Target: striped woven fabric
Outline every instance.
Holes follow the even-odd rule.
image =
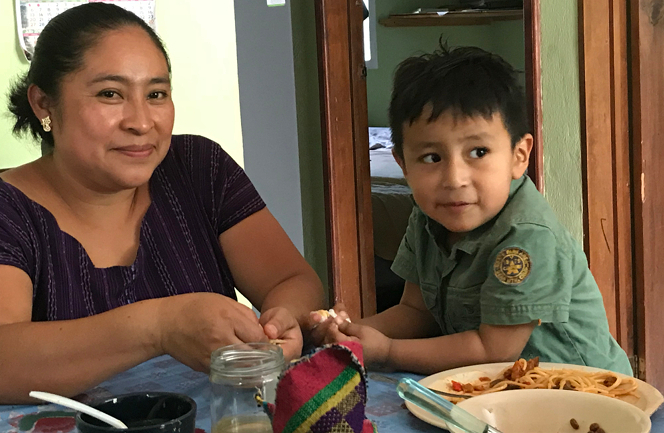
[[[325,346],[313,354],[290,366],[279,381],[273,415],[273,432],[280,433],[375,433],[374,425],[365,417],[366,395],[366,374],[362,364],[362,346],[356,342],[343,342],[345,343]]]

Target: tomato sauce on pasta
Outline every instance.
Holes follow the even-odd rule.
[[[631,395],[636,396],[638,384],[634,379],[621,376],[609,371],[592,372],[570,369],[543,369],[539,367],[539,357],[527,361],[522,358],[515,362],[514,365],[503,370],[497,378],[493,379],[486,377],[481,377],[472,383],[463,383],[452,381],[449,386],[455,392],[473,396],[513,389],[554,389],[571,390],[603,395],[615,398]]]

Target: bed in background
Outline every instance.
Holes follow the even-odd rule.
[[[401,240],[404,234],[413,204],[411,191],[405,180],[401,169],[392,156],[392,150],[391,133],[389,128],[383,127],[369,127],[369,150],[374,236],[374,252],[380,257],[391,262],[394,258]]]
[[[402,172],[392,155],[391,131],[386,127],[369,127],[369,156],[370,160],[372,208],[377,307],[379,312],[399,302],[403,288],[404,282],[390,270],[390,265],[394,259],[402,238],[405,233],[408,221],[413,205],[412,193],[405,180]]]

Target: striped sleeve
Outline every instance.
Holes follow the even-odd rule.
[[[5,183],[0,181],[0,265],[9,265],[20,269],[33,278],[34,258],[32,252],[35,249],[30,246],[34,244],[34,232],[30,230],[29,221],[29,215],[23,211],[17,199],[16,194],[12,187]]]
[[[247,217],[264,208],[266,205],[244,171],[220,145],[206,138],[192,135],[174,137],[174,145],[178,146],[176,141],[181,140],[182,151],[184,152],[187,170],[193,182],[193,186],[200,198],[213,227],[219,235]]]

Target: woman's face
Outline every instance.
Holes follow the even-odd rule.
[[[146,183],[169,149],[174,119],[174,108],[171,96],[171,87],[167,63],[162,53],[144,30],[136,26],[127,26],[104,34],[85,54],[82,68],[66,76],[61,83],[60,97],[53,111],[52,121],[55,146],[53,156],[57,166],[95,190],[110,192],[136,187]]]

